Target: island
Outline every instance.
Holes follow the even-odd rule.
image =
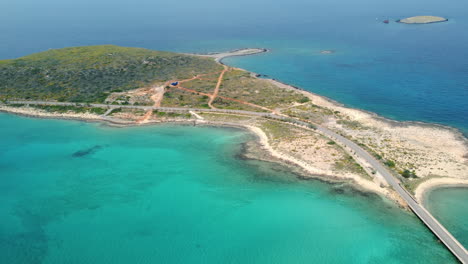
[[[415,17],[411,17],[403,19],[397,20],[397,22],[407,24],[425,24],[434,23],[445,22],[449,20],[447,19],[442,17],[434,16],[413,16]]]
[[[358,188],[374,192],[392,199],[404,207],[409,206],[395,188],[405,188],[415,200],[421,202],[426,191],[436,186],[451,184],[468,184],[467,141],[459,131],[442,126],[411,122],[395,122],[361,110],[349,108],[323,97],[271,79],[259,78],[257,74],[222,64],[221,60],[226,57],[252,55],[262,53],[269,50],[251,48],[229,52],[206,54],[182,54],[108,45],[50,50],[16,59],[0,61],[0,111],[32,116],[76,119],[105,122],[109,124],[121,126],[145,125],[172,122],[183,124],[240,127],[257,135],[258,140],[246,145],[246,157],[283,163],[304,177],[321,179],[329,181],[352,181]],[[387,177],[391,177],[399,185],[395,187]],[[379,163],[386,168],[381,170]]]

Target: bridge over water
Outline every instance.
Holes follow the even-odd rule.
[[[400,196],[408,205],[415,214],[439,239],[458,259],[461,263],[468,264],[468,252],[451,233],[420,204],[414,198],[401,184],[401,182],[387,169],[369,153],[355,143],[348,139],[322,126],[305,122],[285,116],[276,115],[270,113],[254,112],[239,110],[217,109],[178,108],[176,107],[158,107],[144,106],[122,105],[92,104],[88,104],[64,102],[34,101],[10,101],[6,104],[43,105],[68,106],[83,106],[107,108],[109,114],[111,109],[119,108],[149,110],[158,110],[170,112],[187,112],[191,111],[198,112],[212,112],[240,114],[270,118],[287,122],[309,129],[313,129],[318,132],[332,139],[343,147],[349,153],[356,158],[357,157],[356,161],[363,160],[369,164],[375,172],[382,176],[385,180]]]

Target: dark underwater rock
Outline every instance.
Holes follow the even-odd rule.
[[[90,155],[94,153],[103,147],[99,145],[96,145],[90,148],[77,151],[76,152],[72,154],[72,157],[82,157]]]

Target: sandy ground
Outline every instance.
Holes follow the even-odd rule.
[[[417,198],[421,199],[426,191],[437,186],[468,182],[468,146],[467,139],[458,131],[451,128],[435,125],[412,122],[397,122],[380,117],[375,114],[356,109],[348,108],[327,98],[272,80],[267,80],[280,88],[298,91],[311,99],[311,104],[319,106],[334,114],[329,114],[321,120],[321,124],[350,138],[354,141],[362,144],[372,151],[382,156],[384,160],[393,160],[396,164],[396,171],[407,169],[414,170],[418,177],[431,179],[427,182],[423,182],[415,189]],[[274,141],[254,122],[255,118],[245,118],[241,120],[217,120],[216,125],[224,124],[229,125],[233,123],[246,127],[258,136],[262,145],[271,155],[299,166],[312,175],[320,175],[324,177],[351,180],[363,187],[394,199],[398,200],[394,193],[383,187],[379,181],[373,181],[354,171],[338,170],[332,165],[342,157],[342,153],[326,145],[325,139],[303,134],[292,141]],[[140,119],[140,123],[171,122],[181,120],[161,119],[147,113],[136,114],[121,112],[105,118],[98,115],[86,113],[81,114],[71,113],[59,114],[46,112],[31,108],[15,108],[0,105],[0,110],[30,116],[108,121],[113,118],[118,122],[134,123]],[[160,84],[150,87],[139,89],[125,95],[132,97],[143,97],[153,104],[159,104],[165,89]],[[246,49],[237,51],[207,55],[218,60],[230,56],[239,56],[253,54],[267,51],[260,49]],[[288,107],[292,109],[303,106],[308,103]],[[314,146],[304,147],[312,141],[316,142]],[[186,119],[180,122],[195,122]],[[116,94],[115,100],[123,94]],[[205,120],[208,125],[211,120]]]
[[[270,145],[269,139],[265,132],[261,129],[255,126],[248,125],[247,128],[252,132],[258,136],[260,140],[260,144],[273,156],[279,159],[295,164],[299,166],[309,173],[317,176],[350,180],[354,181],[366,189],[369,190],[386,195],[387,191],[385,189],[377,187],[373,182],[364,179],[360,176],[352,173],[337,173],[337,171],[332,170],[329,163],[323,161],[323,159],[317,158],[308,162],[302,159],[297,158],[291,155],[283,153]],[[335,151],[331,151],[331,155]],[[329,150],[327,154],[330,154]]]
[[[407,169],[414,170],[418,176],[423,178],[431,176],[449,178],[455,181],[460,181],[468,180],[468,141],[457,129],[437,125],[415,122],[401,122],[389,120],[372,113],[356,109],[348,108],[327,98],[304,91],[300,92],[309,97],[313,104],[329,109],[333,112],[338,111],[339,115],[329,116],[322,124],[364,145],[387,160],[395,161],[397,171]],[[273,83],[282,88],[298,90],[293,87],[270,79]],[[419,192],[425,190],[424,185],[418,188]]]
[[[256,118],[246,116],[242,117],[237,120],[233,119],[234,115],[225,120],[220,119],[214,120],[198,114],[193,116],[198,120],[188,119],[158,118],[154,116],[147,117],[147,113],[117,112],[110,117],[103,117],[98,115],[86,113],[52,113],[28,107],[21,108],[4,106],[0,105],[0,111],[3,111],[22,115],[49,118],[76,119],[88,121],[102,121],[124,126],[145,124],[147,125],[168,122],[175,122],[191,124],[198,123],[198,124],[220,126],[232,126],[246,129],[257,135],[260,144],[267,153],[273,157],[285,162],[299,167],[305,172],[304,177],[318,178],[326,180],[337,181],[350,181],[365,190],[377,193],[390,199],[395,201],[402,206],[406,205],[395,193],[381,185],[376,181],[369,180],[364,174],[344,168],[338,169],[333,166],[335,162],[345,158],[346,153],[337,146],[328,145],[329,140],[313,132],[307,133],[298,128],[292,128],[295,135],[293,139],[287,140],[286,139],[276,140],[268,136]],[[140,122],[143,118],[146,122]],[[313,147],[306,145],[311,143]]]
[[[291,141],[282,139],[277,143],[262,129],[256,125],[245,125],[250,131],[258,136],[261,146],[272,156],[289,164],[293,164],[301,168],[307,173],[304,177],[318,178],[326,180],[339,181],[350,181],[361,189],[379,194],[395,202],[402,207],[407,208],[406,204],[397,193],[380,183],[380,179],[374,178],[370,181],[369,176],[363,175],[366,172],[357,172],[345,168],[338,169],[333,166],[336,162],[342,160],[346,155],[345,151],[335,146],[331,146],[327,144],[328,140],[317,134],[301,134],[296,132],[297,138]],[[306,146],[311,143],[315,147]],[[301,145],[304,148],[300,149]]]

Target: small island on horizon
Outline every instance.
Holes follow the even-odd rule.
[[[437,23],[449,21],[446,18],[437,16],[413,16],[415,17],[411,17],[398,20],[396,22],[407,24],[424,24]]]

